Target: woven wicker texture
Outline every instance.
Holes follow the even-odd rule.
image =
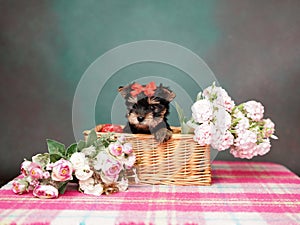
[[[156,184],[179,185],[211,185],[210,146],[201,146],[193,140],[193,134],[178,134],[178,128],[173,129],[174,133],[171,139],[165,143],[159,145],[152,135],[142,134],[116,134],[116,136],[125,135],[127,141],[131,143],[138,162],[137,174],[141,184]],[[97,131],[97,135],[100,137],[103,133]],[[86,131],[84,133],[86,137],[90,131]]]

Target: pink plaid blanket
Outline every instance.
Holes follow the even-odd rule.
[[[300,224],[300,178],[281,165],[270,163],[246,162],[228,162],[214,161],[213,166],[213,185],[209,186],[131,186],[128,191],[106,196],[95,197],[79,193],[74,186],[69,186],[67,192],[57,199],[35,199],[32,194],[16,195],[11,191],[11,182],[0,189],[0,224],[57,224],[62,225],[83,224],[102,224],[106,225],[113,224],[127,225],[144,224],[238,224]]]

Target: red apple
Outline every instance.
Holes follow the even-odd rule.
[[[102,132],[109,132],[122,133],[123,131],[122,127],[120,125],[112,124],[105,124],[101,127],[103,128],[99,131]]]

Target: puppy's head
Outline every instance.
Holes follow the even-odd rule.
[[[125,102],[127,109],[127,114],[126,116],[130,124],[141,130],[148,130],[155,127],[165,119],[169,112],[169,104],[175,97],[175,93],[168,88],[161,85],[157,87],[154,82],[150,82],[150,83],[146,85],[142,85],[135,83],[119,88],[119,92],[125,100]]]

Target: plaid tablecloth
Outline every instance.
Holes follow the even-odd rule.
[[[213,166],[213,186],[131,186],[127,192],[119,193],[108,196],[95,197],[78,193],[75,186],[69,186],[67,192],[57,199],[48,199],[44,200],[35,198],[31,194],[15,195],[11,190],[11,182],[0,189],[0,224],[57,224],[61,225],[86,224],[104,225],[115,224],[125,225],[160,224],[249,224],[300,224],[300,178],[283,166],[271,163],[243,162],[228,162],[214,161]]]

